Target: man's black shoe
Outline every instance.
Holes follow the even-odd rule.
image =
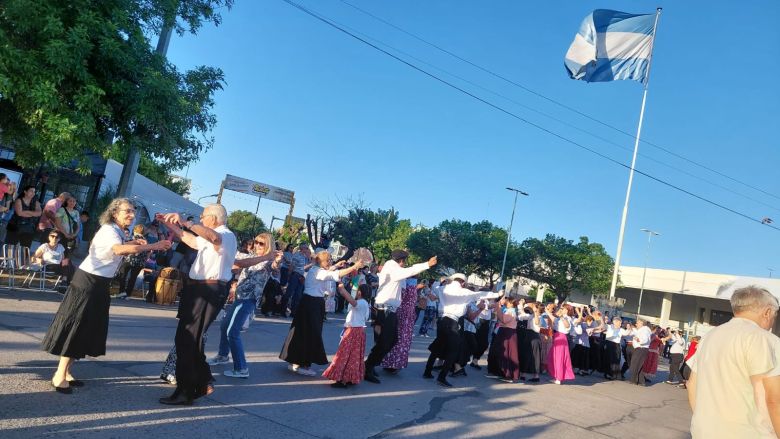
[[[380,384],[381,382],[378,377],[372,374],[368,373],[366,373],[364,377],[365,381],[371,382],[376,384]]]
[[[463,377],[467,376],[466,372],[464,368],[462,368],[452,373],[451,374],[452,377],[459,377],[463,376]]]
[[[454,387],[445,379],[437,379],[436,382],[438,385],[444,387],[449,388]]]
[[[427,371],[423,373],[423,378],[429,379],[433,379],[435,377],[431,374],[432,373]]]

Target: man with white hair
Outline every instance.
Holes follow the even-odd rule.
[[[188,228],[178,213],[171,213],[158,216],[179,239],[190,247],[197,250],[197,255],[190,269],[188,282],[182,294],[178,314],[179,322],[176,333],[175,340],[177,358],[176,365],[177,388],[171,396],[159,399],[161,403],[169,405],[191,405],[194,399],[209,394],[214,390],[211,384],[214,380],[202,348],[203,335],[224,305],[229,292],[229,282],[232,277],[232,270],[237,250],[237,238],[226,226],[227,212],[221,204],[211,204],[206,207],[200,217],[200,224],[193,224]]]
[[[778,300],[765,289],[753,286],[736,290],[730,300],[734,316],[730,321],[715,328],[703,337],[695,355],[690,359],[691,376],[687,383],[689,403],[692,409],[691,432],[693,438],[728,438],[733,439],[775,437],[761,427],[761,418],[756,401],[760,395],[756,391],[757,384],[778,364],[773,349],[773,335],[770,331],[774,325],[778,310]]]
[[[466,276],[460,273],[455,273],[448,279],[452,281],[440,290],[439,302],[443,308],[443,316],[437,324],[436,338],[429,347],[431,353],[427,362],[423,377],[428,378],[433,378],[432,371],[436,358],[445,359],[443,366],[438,375],[437,384],[446,387],[453,387],[445,378],[456,364],[460,353],[461,339],[458,321],[466,312],[466,308],[469,303],[480,298],[489,299],[500,297],[501,293],[494,293],[476,292],[465,288]],[[465,374],[462,368],[457,371],[464,376]]]

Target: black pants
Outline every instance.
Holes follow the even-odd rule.
[[[46,269],[47,273],[56,274],[65,277],[67,283],[69,284],[71,281],[75,272],[74,266],[70,263],[69,265],[55,264],[47,264]]]
[[[388,352],[393,348],[397,341],[398,337],[398,323],[396,313],[378,309],[374,325],[374,345],[367,358],[365,364],[367,374],[373,373],[373,368],[380,364]],[[380,333],[376,334],[379,327]]]
[[[202,348],[203,335],[223,307],[229,291],[228,283],[212,284],[203,284],[190,282],[182,295],[179,311],[179,319],[175,339],[177,359],[176,366],[177,392],[191,398],[205,395],[207,385],[214,380]]]
[[[632,343],[628,343],[623,349],[624,362],[621,368],[621,375],[624,376],[630,367],[634,350]]]
[[[136,280],[139,274],[143,270],[143,266],[134,266],[124,261],[120,266],[116,278],[119,283],[119,293],[125,293],[129,295],[133,292]]]
[[[459,364],[464,368],[478,350],[478,344],[476,336],[476,333],[473,332],[463,331],[461,335],[461,344]]]
[[[263,291],[263,298],[261,308],[260,310],[262,314],[267,315],[272,312],[277,313],[283,313],[276,301],[276,296],[282,295],[281,285],[274,279],[269,279],[266,284]]]
[[[481,321],[476,333],[477,347],[475,351],[473,356],[475,360],[479,360],[484,354],[487,350],[489,346],[489,339],[490,321]]]
[[[431,352],[428,359],[425,370],[425,374],[430,374],[436,359],[439,358],[444,359],[444,364],[438,375],[438,380],[442,381],[446,380],[446,376],[450,372],[457,361],[460,353],[461,339],[458,322],[449,317],[445,316],[438,321],[436,338],[429,348]]]
[[[645,377],[642,369],[649,352],[648,348],[635,348],[631,357],[631,361],[630,368],[631,371],[630,382],[634,384],[645,385]]]
[[[670,358],[669,375],[668,380],[674,382],[678,382],[683,380],[681,372],[681,365],[683,361],[683,353],[670,353]]]

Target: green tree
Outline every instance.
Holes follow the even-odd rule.
[[[614,261],[607,253],[601,244],[589,242],[588,237],[581,237],[577,243],[549,233],[544,239],[528,238],[521,245],[521,262],[512,273],[546,285],[548,290],[554,293],[560,301],[564,301],[573,290],[578,290],[596,295],[607,295],[610,286]]]
[[[251,212],[244,210],[235,210],[228,215],[228,228],[242,239],[253,237],[257,234],[267,230],[262,220]]]
[[[16,159],[22,166],[36,166],[42,163],[61,165],[75,163],[79,171],[88,172],[87,152],[97,152],[108,158],[114,148],[124,152],[134,146],[145,157],[168,169],[180,169],[214,145],[210,133],[216,122],[213,94],[223,86],[223,72],[219,69],[202,65],[183,73],[152,49],[149,38],[159,33],[164,23],[173,23],[177,33],[196,32],[204,22],[221,23],[217,8],[232,6],[233,0],[5,0],[0,8],[0,143],[15,147]],[[112,146],[105,141],[110,132],[116,141]]]

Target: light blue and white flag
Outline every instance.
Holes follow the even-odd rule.
[[[648,75],[654,35],[655,14],[645,14],[639,15],[610,10],[598,9],[585,18],[565,57],[565,66],[571,78],[591,82],[601,82],[617,80],[634,80],[646,83]]]

